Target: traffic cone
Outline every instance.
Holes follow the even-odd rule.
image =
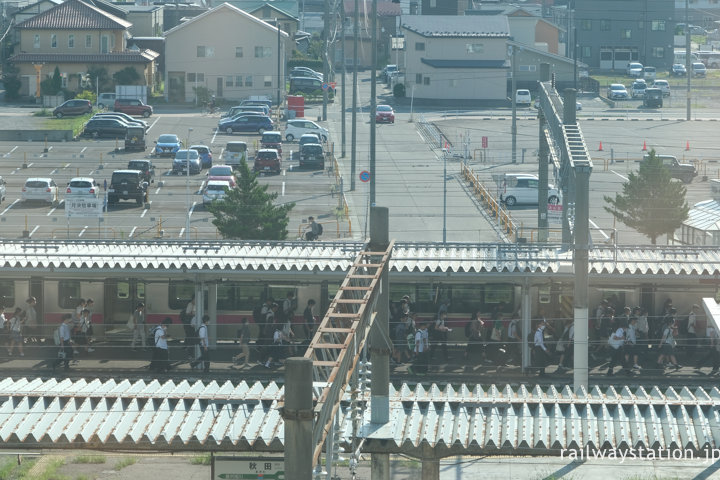
[[[603,148],[602,141],[600,141],[598,151],[603,151]]]
[[[645,140],[643,143],[642,151],[647,151],[647,148]]]
[[[691,150],[690,149],[689,141],[686,141],[686,146],[685,150],[687,151]]]

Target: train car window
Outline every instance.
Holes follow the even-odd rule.
[[[446,298],[450,298],[452,301],[452,292],[449,286],[445,285],[422,285],[417,285],[415,300],[415,311],[419,314],[429,315],[433,317],[437,314],[440,300]],[[450,312],[457,312],[463,310],[458,310],[454,304],[451,304]]]
[[[469,315],[474,311],[480,311],[484,312],[487,310],[483,302],[483,293],[485,285],[463,284],[465,285],[453,285],[450,293],[438,296],[438,302],[444,298],[449,298],[451,302],[449,311],[453,313],[461,313]]]
[[[74,309],[77,305],[81,295],[80,281],[72,280],[60,280],[58,283],[58,306],[63,309]]]
[[[137,299],[145,300],[145,284],[141,282],[137,282],[136,285],[136,295]]]
[[[15,295],[14,282],[6,280],[0,280],[0,301],[2,304],[1,306],[9,307],[15,305]]]
[[[179,310],[186,307],[188,303],[192,298],[195,292],[195,286],[193,282],[178,282],[170,281],[168,288],[168,305],[171,310]]]
[[[218,310],[233,311],[231,310],[247,311],[251,311],[257,306],[264,302],[265,294],[265,285],[252,285],[226,282],[218,285],[217,300],[217,306]]]
[[[268,288],[268,295],[273,298],[276,303],[281,306],[283,302],[286,297],[288,292],[292,291],[297,299],[297,288],[293,285],[270,285]]]
[[[128,299],[130,295],[130,286],[129,282],[123,281],[117,281],[116,294],[117,298],[122,299]]]
[[[514,309],[514,296],[515,288],[513,285],[505,284],[490,284],[484,285],[483,306],[485,311],[491,311],[497,304],[504,303],[505,307],[503,311],[507,313],[512,313]]]

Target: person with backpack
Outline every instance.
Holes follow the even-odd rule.
[[[23,345],[24,341],[23,336],[23,331],[25,319],[22,315],[22,309],[17,307],[10,321],[10,341],[8,349],[8,355],[12,356],[15,347],[17,345],[20,357],[24,356]]]
[[[305,335],[307,340],[311,341],[317,327],[317,319],[314,314],[313,309],[316,303],[315,299],[310,299],[307,301],[307,305],[303,313],[304,327]]]
[[[464,358],[467,359],[479,349],[482,345],[482,335],[484,324],[480,316],[480,312],[473,312],[470,321],[465,324],[465,335],[468,341],[464,354]]]
[[[672,366],[677,370],[681,368],[676,359],[675,354],[677,330],[675,326],[675,319],[672,315],[665,319],[665,326],[659,345],[660,354],[657,361],[659,368],[664,370],[666,360],[670,361]]]
[[[197,336],[199,340],[198,345],[200,352],[199,358],[195,361],[190,363],[192,368],[199,364],[203,369],[203,373],[209,373],[210,364],[209,347],[209,342],[208,329],[207,325],[210,317],[207,314],[202,317],[201,324],[198,328],[197,332]]]
[[[170,317],[166,317],[162,322],[151,330],[151,334],[153,338],[153,354],[150,366],[150,370],[160,373],[167,373],[169,370],[169,350],[167,340],[167,334],[168,326],[172,323],[172,319]]]
[[[64,369],[65,371],[69,370],[70,361],[73,359],[73,353],[74,349],[72,343],[71,331],[73,323],[73,319],[71,314],[63,314],[62,322],[58,330],[58,339],[60,351],[58,353],[58,358],[53,364],[53,372],[60,364],[64,364]]]
[[[184,344],[188,354],[192,355],[192,350],[196,342],[195,330],[192,326],[192,321],[196,314],[195,296],[194,294],[186,306],[180,313],[180,319],[183,326],[184,333],[185,335]]]
[[[317,223],[312,216],[308,218],[309,222],[305,236],[307,241],[313,241],[318,240],[323,233],[323,229],[322,225]]]

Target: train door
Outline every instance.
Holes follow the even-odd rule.
[[[108,324],[112,325],[123,324],[127,323],[129,314],[133,312],[138,302],[145,302],[145,283],[137,279],[129,278],[127,279],[109,279],[105,281],[104,310],[104,314]]]
[[[30,279],[29,296],[37,298],[37,303],[35,307],[38,321],[42,326],[45,323],[44,310],[45,299],[43,286],[44,282],[42,277],[31,277]],[[24,309],[27,305],[26,302],[27,298],[17,298],[17,305]]]

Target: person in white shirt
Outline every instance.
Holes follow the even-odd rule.
[[[607,376],[613,376],[614,374],[613,370],[616,365],[624,366],[625,356],[624,343],[625,345],[625,324],[621,321],[619,326],[615,332],[611,333],[608,343],[611,348],[611,358],[608,369]]]
[[[71,337],[71,330],[73,323],[73,319],[71,314],[63,314],[63,320],[59,328],[60,353],[57,360],[53,365],[53,372],[60,364],[64,363],[64,370],[69,370],[69,364],[73,357],[73,347]]]
[[[159,326],[155,327],[154,332],[154,339],[153,360],[151,363],[151,369],[163,373],[169,371],[169,350],[167,340],[168,333],[167,335],[168,326],[172,323],[172,319],[170,317],[166,317]]]
[[[415,355],[413,367],[408,367],[408,372],[411,374],[424,375],[428,372],[428,361],[427,357],[429,344],[428,342],[427,323],[422,322],[418,327],[418,329],[415,334],[415,344],[414,353]]]
[[[673,316],[668,316],[665,323],[665,327],[663,333],[659,346],[660,350],[660,354],[657,361],[659,368],[664,369],[666,360],[670,360],[672,366],[676,369],[680,369],[682,367],[678,363],[674,354],[677,343],[676,339],[677,335],[677,330],[675,327],[675,321]]]
[[[548,350],[544,343],[544,333],[547,326],[547,321],[543,317],[539,322],[539,323],[534,335],[534,343],[532,360],[538,371],[539,376],[544,376],[549,354]]]
[[[195,362],[191,362],[192,367],[199,364],[203,367],[203,373],[209,373],[210,364],[209,349],[209,342],[208,329],[209,315],[203,315],[202,319],[202,323],[198,329],[197,334],[199,341],[198,345],[200,350],[200,356]]]
[[[626,365],[630,365],[630,360],[632,360],[632,368],[638,370],[642,369],[638,362],[639,358],[638,354],[639,352],[637,326],[638,318],[634,316],[631,316],[629,325],[626,332],[625,345],[625,357]]]

